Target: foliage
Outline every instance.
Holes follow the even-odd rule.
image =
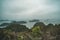
[[[47,40],[51,37],[53,36],[57,38],[56,39],[60,39],[60,38],[58,38],[59,36],[58,35],[60,35],[60,24],[56,25],[58,24],[55,25],[51,24],[45,25],[45,24],[41,22],[37,22],[31,29],[28,29],[25,25],[21,25],[16,23],[12,23],[5,28],[0,28],[0,40],[27,40],[32,39],[29,37],[33,37],[31,38],[38,37],[36,38],[41,37],[44,39],[46,38]],[[43,30],[43,31],[42,32],[42,30]],[[27,34],[26,35],[26,33],[27,33]],[[57,37],[56,36],[57,34]]]
[[[40,28],[41,27],[37,26],[36,27],[32,29],[32,32],[36,33],[40,32]]]
[[[33,36],[40,36],[40,34],[41,28],[38,26],[37,26],[33,28],[32,31]]]

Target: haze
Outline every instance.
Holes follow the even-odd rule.
[[[58,19],[59,21],[60,17],[59,19],[60,13],[60,8],[59,10],[60,6],[59,8],[60,2],[59,0],[1,0],[1,8],[0,12],[1,10],[0,15],[0,19],[7,19],[18,20],[22,20],[35,19]]]

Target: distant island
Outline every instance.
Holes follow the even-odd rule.
[[[41,20],[37,19],[32,19],[34,20],[29,20],[29,22],[39,22]]]

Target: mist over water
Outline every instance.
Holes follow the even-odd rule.
[[[60,17],[59,19],[60,15],[60,9],[59,4],[60,6],[60,1],[58,0],[1,0],[1,5],[0,9],[1,7],[0,12],[0,19],[3,20],[15,20],[19,21],[24,20],[26,21],[34,19],[39,19],[39,20],[44,22],[47,23],[60,23]],[[47,19],[48,21],[46,21]],[[48,19],[49,19],[50,20],[48,20]]]

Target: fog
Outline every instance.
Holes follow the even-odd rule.
[[[22,20],[35,19],[55,19],[59,20],[60,18],[59,19],[60,13],[60,8],[59,10],[60,6],[59,8],[60,2],[59,0],[1,0],[1,8],[0,12],[1,10],[0,15],[0,19],[4,19],[15,20]]]

